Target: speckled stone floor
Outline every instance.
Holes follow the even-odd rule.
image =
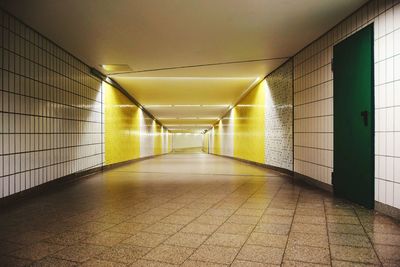
[[[2,210],[0,216],[0,266],[177,266],[332,266],[400,266],[400,225],[390,218],[367,210],[351,203],[333,197],[329,194],[291,179],[279,173],[232,160],[205,154],[172,154],[120,167],[65,186],[29,200],[7,210]]]

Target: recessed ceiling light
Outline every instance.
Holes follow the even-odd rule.
[[[130,72],[133,70],[128,66],[130,65],[124,64],[102,64],[101,66],[103,70],[110,74],[115,73],[126,72]]]

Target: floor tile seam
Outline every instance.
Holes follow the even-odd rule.
[[[47,257],[52,257],[52,258],[64,260],[69,261],[80,264],[80,262],[74,261],[70,259],[60,258],[62,257],[57,257],[57,255],[56,254],[62,250],[73,246],[76,244],[72,245],[63,245],[65,246],[59,245],[63,247],[62,248],[58,250],[47,255],[46,256],[32,262],[36,262],[41,260]],[[105,249],[108,247],[102,246],[100,247],[104,247]]]
[[[380,265],[383,266],[382,260],[381,259],[375,248],[375,246],[370,237],[363,224],[362,224],[358,214],[355,209],[356,208],[352,207],[353,212],[355,213],[358,220],[364,232],[367,237],[378,260]]]
[[[296,203],[293,215],[287,236],[288,236],[284,250],[284,252],[282,256],[282,262],[280,263],[284,262],[285,257],[288,247],[290,232],[291,234],[294,219],[294,215],[295,216],[298,204],[301,193],[301,189],[297,195]]]
[[[147,255],[152,251],[158,247],[162,245],[169,245],[164,243],[167,240],[177,233],[181,231],[184,227],[182,227],[179,231],[173,234],[168,236],[168,238],[167,238],[158,245],[153,248],[147,253],[140,258],[144,258]],[[222,201],[224,198],[222,199],[207,209],[205,210],[192,220],[186,225],[188,225],[196,220],[210,209],[212,208]],[[204,243],[208,238],[204,240],[197,248],[193,249],[193,252],[187,257],[185,261],[191,257],[200,246],[204,244]],[[231,193],[231,194],[236,191],[240,188],[240,185]],[[209,234],[208,235],[209,238],[215,231],[213,233]],[[225,220],[221,225],[226,222]],[[183,209],[183,208],[184,207],[180,208]],[[217,228],[218,229],[220,226]],[[228,195],[230,195],[229,193]],[[171,246],[170,244],[169,246]]]
[[[193,252],[187,259],[191,259],[190,258],[202,245],[204,245],[207,240],[209,240],[212,235],[217,232],[220,227],[224,224],[234,215],[236,211],[240,209],[241,206],[243,206],[243,204],[236,209],[235,210],[231,215],[227,217],[223,223],[219,225],[218,226],[212,233],[208,234],[208,236]],[[231,194],[227,195],[227,197],[232,194],[233,194],[237,191],[238,191],[241,186],[243,183],[242,184],[238,186],[235,190],[231,192]],[[223,199],[222,199],[207,210],[207,211],[215,206],[216,206],[226,198],[226,197]],[[250,194],[243,203],[253,196],[255,193],[255,192],[251,194]],[[238,248],[238,251],[234,258],[232,262],[234,261],[236,257],[239,253],[241,249],[242,248]],[[230,263],[229,265],[231,265]]]
[[[271,205],[272,201],[279,192],[283,186],[284,184],[283,182],[278,189],[275,192],[268,204],[264,209],[264,210],[262,214],[257,222],[257,224],[253,227],[251,232],[249,233],[247,238],[243,244],[239,249],[238,253],[236,254],[234,259],[233,262],[237,259],[237,257],[240,253],[245,245],[248,241],[251,235],[254,231],[257,225],[259,225],[260,222],[262,217],[264,216],[266,211],[269,207]],[[283,254],[282,256],[282,262],[283,260]]]

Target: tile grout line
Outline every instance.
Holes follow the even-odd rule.
[[[324,212],[325,224],[327,237],[328,243],[328,248],[330,260],[330,266],[332,266],[332,254],[331,249],[330,238],[328,224],[328,220],[326,210],[327,212],[325,205],[325,198],[323,198],[323,206]]]
[[[359,217],[358,211],[357,213],[355,209],[353,205],[353,210],[356,214],[356,216],[360,224],[370,243],[375,254],[376,255],[379,262],[381,266],[383,266],[382,259],[381,261],[380,257],[375,248],[375,246],[372,240],[368,234],[368,233],[365,228]]]
[[[137,260],[142,259],[147,260],[143,258],[150,253],[152,251],[153,251],[161,245],[169,245],[164,242],[174,235],[180,232],[180,230],[181,230],[188,225],[193,222],[209,210],[222,201],[228,196],[239,189],[245,182],[239,186],[233,191],[231,192],[222,199],[217,202],[207,209],[200,214],[191,221],[184,226],[177,232],[171,235],[161,243],[150,250],[144,255],[142,256]],[[182,264],[190,258],[194,253],[207,239],[201,243],[199,247],[195,248],[193,248],[193,252],[189,255]],[[187,205],[179,209],[180,210],[187,206]],[[190,203],[190,204],[196,201],[197,200],[195,200]],[[219,228],[220,227],[218,227],[213,233]],[[172,246],[174,245],[170,245],[168,246]],[[221,184],[220,188],[222,186]],[[165,263],[167,262],[162,262]]]
[[[296,214],[297,209],[299,200],[301,194],[301,190],[300,190],[297,197],[296,202],[295,209],[294,211],[292,220],[289,228],[288,235],[288,236],[284,250],[283,256],[282,257],[282,261],[281,263],[282,265],[287,251],[289,242],[289,238],[292,228],[294,222],[294,218]],[[293,184],[296,188],[298,186],[294,184]]]
[[[265,214],[266,210],[268,209],[271,204],[271,203],[278,193],[282,188],[285,183],[283,182],[279,187],[279,188],[272,197],[268,204],[264,210],[262,214],[257,222],[254,226],[252,231],[248,234],[248,237],[241,247],[240,246],[239,250],[231,264],[228,265],[231,266],[236,259],[237,257],[240,253],[243,248],[249,239],[251,235],[254,231],[254,230],[257,226],[261,220],[261,219]],[[282,257],[281,264],[283,261],[283,255]],[[259,263],[258,261],[257,263]]]

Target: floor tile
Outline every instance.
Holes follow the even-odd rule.
[[[247,245],[247,244],[242,247],[237,257],[238,260],[252,261],[256,262],[265,263],[277,264],[281,264],[284,251],[284,249],[272,247],[257,246],[253,245]]]
[[[294,246],[309,246],[314,247],[329,248],[328,238],[327,234],[316,234],[297,232],[291,232],[289,236],[288,243],[289,245]]]
[[[134,234],[150,226],[148,225],[150,224],[146,224],[134,222],[125,222],[118,224],[106,230],[108,231],[117,232],[119,233]]]
[[[326,221],[325,217],[301,215],[295,215],[294,218],[293,222],[296,224],[298,223],[309,224],[313,224],[326,225]]]
[[[360,234],[362,235],[366,233],[361,225],[343,224],[332,223],[328,223],[328,231],[331,232],[337,233],[352,234]]]
[[[298,261],[302,262],[313,263],[330,264],[330,258],[329,249],[325,248],[312,247],[306,246],[300,246],[290,245],[292,246],[288,246],[287,250],[285,252],[285,262],[286,260],[293,261]]]
[[[168,235],[160,234],[143,232],[139,232],[134,235],[123,241],[122,243],[128,244],[141,247],[155,247],[162,243],[164,241],[170,236]]]
[[[0,256],[0,262],[2,267],[17,267],[28,266],[32,261],[24,259],[17,258],[10,256],[9,256],[4,255]]]
[[[80,225],[72,229],[72,231],[85,232],[83,233],[95,234],[103,231],[110,228],[116,224],[105,223],[97,222],[87,222],[87,223]]]
[[[130,237],[132,235],[128,234],[125,234],[113,232],[104,231],[89,238],[83,241],[83,243],[105,246],[113,246],[117,244]]]
[[[327,215],[327,222],[330,223],[337,223],[352,224],[359,225],[360,223],[359,219],[355,216],[350,216],[332,215]]]
[[[205,243],[205,244],[210,245],[220,246],[233,247],[240,247],[244,244],[248,237],[247,235],[230,234],[220,233],[217,232],[210,236]]]
[[[94,245],[86,244],[75,244],[75,245],[67,247],[61,250],[54,254],[53,253],[53,257],[59,258],[72,261],[79,262],[84,262],[97,255],[101,253],[105,250],[107,249],[107,247]]]
[[[268,208],[265,210],[265,214],[267,215],[271,215],[288,216],[292,216],[294,214],[294,210],[283,209],[273,208]]]
[[[360,248],[344,246],[335,245],[331,245],[330,248],[332,256],[332,259],[337,260],[351,261],[353,262],[370,263],[377,264],[380,262],[379,261],[373,249],[371,248]]]
[[[285,248],[287,242],[288,236],[286,235],[277,235],[273,234],[259,233],[253,232],[247,241],[247,244],[252,245],[265,246],[281,248]]]
[[[224,216],[220,217],[222,216],[200,215],[194,222],[194,223],[201,224],[208,224],[217,225],[221,225],[226,221],[228,217]]]
[[[196,218],[197,217],[192,216],[176,215],[169,215],[160,221],[161,223],[176,224],[181,225],[185,225],[187,224]]]
[[[64,246],[54,244],[46,242],[40,242],[36,243],[10,253],[10,255],[20,258],[34,261],[35,260],[39,260],[64,248]]]
[[[377,246],[376,244],[375,249],[379,257],[383,263],[393,264],[395,266],[400,266],[400,255],[399,250],[400,252],[400,247],[398,246],[378,245]]]
[[[182,225],[172,224],[160,223],[156,223],[146,228],[141,231],[146,232],[160,234],[171,235],[179,231],[183,226]]]
[[[151,248],[135,246],[130,245],[126,244],[120,244],[115,246],[114,246],[105,250],[104,251],[104,252],[96,256],[97,259],[114,262],[129,264],[139,259],[152,249]]]
[[[136,261],[132,264],[128,266],[137,267],[175,267],[180,265],[170,264],[163,262],[153,261],[140,259]]]
[[[311,224],[297,223],[293,223],[291,227],[291,232],[309,233],[312,234],[325,234],[326,236],[327,232],[326,225],[316,224]]]
[[[117,262],[108,261],[96,259],[91,259],[85,262],[81,265],[79,266],[86,267],[120,267],[127,266],[126,264]]]
[[[198,248],[208,237],[208,235],[203,235],[191,233],[189,233],[179,232],[167,239],[164,243],[164,244],[194,248]]]
[[[201,247],[196,250],[190,258],[192,260],[202,261],[223,264],[231,264],[239,251],[239,249],[237,248],[225,247],[206,245],[202,245]]]
[[[75,262],[56,258],[50,256],[42,259],[31,264],[30,267],[51,267],[55,266],[60,267],[72,267],[79,266],[79,264]]]
[[[219,227],[218,225],[204,224],[194,223],[190,223],[182,229],[181,228],[181,232],[192,233],[200,234],[204,234],[208,235],[212,233]]]
[[[265,215],[261,217],[260,223],[265,223],[282,224],[291,224],[293,220],[293,218],[292,216],[288,216],[270,215]]]
[[[229,223],[225,223],[219,227],[217,231],[218,233],[233,234],[239,234],[246,235],[250,233],[253,229],[254,227],[253,225],[243,224]]]
[[[164,262],[172,264],[182,264],[193,252],[195,250],[190,248],[177,246],[163,245],[159,245],[161,246],[157,247],[148,253],[144,258],[144,259],[148,260],[152,260]]]
[[[329,236],[329,240],[330,244],[357,247],[372,247],[372,246],[369,239],[367,235],[360,235],[346,234],[334,233],[330,233]]]
[[[67,231],[62,233],[61,233],[49,238],[45,240],[47,242],[62,245],[71,245],[75,244],[92,236],[93,236],[93,234],[81,232],[71,231]]]
[[[242,224],[256,225],[258,222],[260,218],[257,216],[252,216],[236,215],[232,215],[227,221],[227,223],[231,223]]]
[[[389,234],[375,233],[370,233],[368,234],[371,239],[373,244],[391,245],[400,247],[400,235]]]
[[[294,261],[284,260],[283,264],[282,262],[282,267],[315,267],[332,266],[329,264],[314,263],[306,262]]]
[[[229,265],[214,263],[210,262],[206,262],[190,260],[186,260],[181,266],[182,267],[225,267]]]
[[[288,235],[290,229],[290,225],[284,224],[270,224],[263,223],[259,224],[255,227],[254,232],[259,232],[264,233],[275,234]]]

